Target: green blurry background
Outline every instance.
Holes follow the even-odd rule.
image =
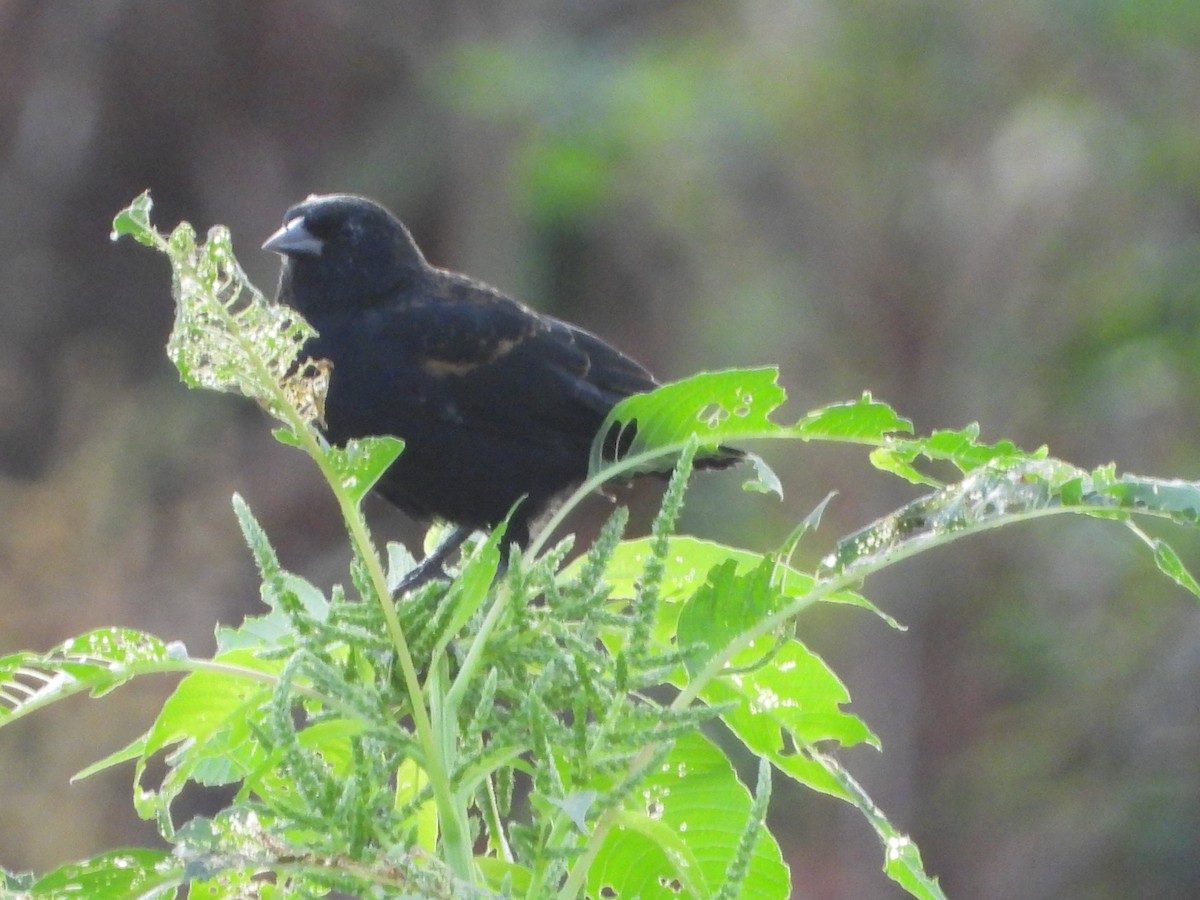
[[[335,510],[303,457],[273,442],[264,415],[235,398],[187,393],[161,352],[172,317],[165,260],[108,234],[113,213],[150,187],[159,225],[228,223],[251,277],[271,290],[278,262],[256,249],[290,204],[312,192],[351,190],[379,198],[404,218],[432,261],[476,275],[544,310],[585,323],[670,379],[701,368],[778,363],[790,394],[789,415],[870,390],[927,429],[981,421],[984,438],[1050,448],[1075,463],[1200,479],[1200,5],[1193,0],[911,0],[642,0],[180,3],[6,0],[0,11],[0,652],[43,648],[106,623],[144,628],[211,653],[213,628],[255,610],[257,585],[228,504],[234,490],[244,493],[289,565],[326,586],[342,577],[347,555]],[[897,825],[911,832],[950,896],[990,898],[1200,897],[1200,608],[1154,572],[1142,547],[1105,522],[1055,520],[973,540],[906,563],[865,586],[870,597],[911,626],[903,635],[856,611],[830,610],[801,621],[802,634],[841,674],[885,748],[843,756]],[[165,679],[40,713],[0,732],[0,864],[37,869],[155,837],[131,812],[128,768],[70,786],[68,776],[140,733],[171,686]],[[704,535],[769,550],[830,490],[840,491],[806,553],[811,563],[838,537],[914,496],[911,489],[870,471],[864,453],[799,446],[765,448],[788,489],[784,503],[739,492],[735,477],[698,479],[687,526]],[[881,852],[861,817],[835,802],[779,785],[773,817],[801,898],[875,898],[899,894],[880,872]],[[376,504],[378,534],[419,542],[420,530]],[[1183,535],[1182,552],[1200,562],[1200,540]],[[644,517],[653,493],[632,498]]]

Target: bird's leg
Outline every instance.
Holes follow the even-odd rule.
[[[404,594],[422,585],[432,579],[443,575],[442,566],[446,559],[458,549],[472,533],[473,529],[467,526],[456,526],[449,535],[412,570],[401,581],[397,589],[397,594]]]

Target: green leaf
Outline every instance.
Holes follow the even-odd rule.
[[[720,889],[716,896],[716,900],[735,900],[742,895],[742,889],[748,875],[754,846],[763,834],[772,791],[772,767],[769,762],[760,758],[753,802],[735,854],[728,867]]]
[[[1176,552],[1167,542],[1146,533],[1132,522],[1127,521],[1126,525],[1152,550],[1156,567],[1177,584],[1197,597],[1200,597],[1200,585],[1187,569]]]
[[[988,465],[998,467],[1047,458],[1048,451],[1044,446],[1032,452],[1022,450],[1009,441],[1002,441],[995,444],[982,443],[978,439],[980,429],[976,423],[959,430],[938,430],[925,437],[903,437],[889,436],[881,447],[872,452],[869,460],[877,468],[897,475],[914,483],[938,486],[940,482],[917,469],[913,464],[918,458],[951,463],[962,473],[966,474]]]
[[[763,439],[823,440],[881,444],[911,430],[911,422],[898,416],[888,405],[873,400],[868,393],[851,403],[838,403],[810,412],[791,427],[772,422],[771,416],[787,397],[778,380],[778,369],[771,367],[702,373],[623,400],[608,415],[592,445],[588,478],[598,476],[605,468],[621,462],[621,473],[647,471],[662,467],[662,458],[676,454],[693,438],[702,454],[721,446],[736,446],[741,442]],[[762,492],[782,493],[778,479],[761,458],[750,456],[757,475],[746,487]],[[620,448],[620,459],[611,456],[614,447]]]
[[[1127,474],[1118,477],[1110,466],[1089,472],[1037,453],[1011,459],[1004,454],[971,471],[964,479],[911,502],[841,540],[822,562],[822,576],[875,569],[930,547],[1008,523],[1044,515],[1073,512],[1126,521],[1132,515],[1156,516],[1186,525],[1200,524],[1200,483],[1150,478]],[[1166,560],[1168,576],[1174,565]]]
[[[351,440],[342,448],[329,448],[325,451],[342,488],[356,505],[374,488],[379,479],[400,455],[404,447],[404,442],[396,437],[382,436]]]
[[[208,786],[233,783],[260,767],[266,754],[253,735],[253,725],[264,714],[260,711],[272,694],[275,677],[255,678],[255,673],[273,677],[283,668],[283,661],[259,659],[252,650],[238,649],[223,653],[214,660],[221,668],[194,672],[182,681],[163,706],[151,728],[133,744],[140,754],[135,773],[135,784],[141,786],[151,756],[162,750],[179,744],[181,751],[172,758],[170,768],[159,787],[135,792],[135,807],[143,817],[157,816],[161,827],[170,832],[169,807],[189,779]]]
[[[689,536],[672,536],[668,540],[655,634],[664,649],[673,645],[680,605],[704,585],[711,569],[733,560],[738,574],[746,574],[761,566],[769,557],[763,554]],[[653,539],[649,537],[621,542],[610,557],[604,576],[612,600],[635,597],[638,583],[653,550]],[[811,592],[817,584],[814,577],[775,561],[774,573],[779,592],[789,598],[799,598]],[[821,596],[820,602],[841,603],[867,609],[897,628],[903,627],[861,595],[847,589]],[[587,560],[578,557],[559,573],[559,584],[567,584],[580,576]]]
[[[532,874],[528,868],[493,856],[476,857],[475,863],[481,872],[488,887],[499,893],[506,884],[511,888],[510,894],[498,894],[502,896],[523,896],[528,893],[532,880]]]
[[[107,628],[93,631],[68,640],[49,653],[21,652],[0,658],[0,727],[58,700],[85,691],[99,697],[140,674],[186,670],[187,650],[179,643],[167,644],[152,635],[131,629]]]
[[[1081,503],[1101,502],[1129,512],[1154,515],[1167,518],[1179,524],[1190,525],[1200,524],[1200,483],[1175,479],[1165,479],[1125,474],[1117,477],[1110,467],[1103,467],[1092,472],[1085,485]]]
[[[908,836],[898,831],[856,781],[833,758],[815,753],[811,759],[826,770],[827,776],[839,786],[840,794],[859,810],[876,832],[883,846],[885,858],[884,872],[919,900],[946,900],[936,878],[930,876],[925,872],[918,847]]]
[[[739,574],[737,560],[727,559],[710,570],[706,583],[687,601],[679,615],[677,626],[678,643],[687,653],[685,664],[690,675],[696,676],[714,655],[732,640],[780,608],[783,597],[773,585],[776,569],[775,561],[765,557],[756,568],[745,574]],[[768,648],[758,648],[752,645],[729,661],[730,666],[747,665],[770,650],[774,641],[768,641]]]
[[[150,214],[153,204],[149,190],[140,195],[125,209],[119,212],[114,219],[112,232],[110,236],[114,241],[123,236],[129,236],[146,246],[159,247],[165,243],[161,236],[150,224]]]
[[[734,560],[741,572],[757,567],[765,558],[763,554],[689,536],[677,535],[668,539],[669,551],[665,560],[665,569],[659,597],[668,603],[677,603],[686,599],[704,584],[709,570],[727,560]],[[637,583],[653,550],[653,538],[646,537],[621,542],[611,556],[604,576],[613,599],[634,597]],[[559,582],[565,584],[581,574],[586,559],[577,558],[559,573]]]
[[[495,578],[500,562],[500,545],[507,521],[489,533],[487,540],[478,545],[464,563],[458,577],[453,581],[446,600],[451,606],[451,612],[445,624],[445,628],[437,639],[430,659],[436,660],[484,601]]]
[[[779,430],[770,420],[770,415],[785,399],[785,392],[777,383],[778,369],[762,368],[705,373],[663,386],[649,393],[634,395],[622,401],[609,413],[592,448],[588,474],[594,475],[613,460],[605,458],[605,443],[614,428],[621,436],[617,442],[623,449],[625,458],[662,455],[659,451],[678,451],[693,437],[697,438],[699,450],[712,449],[719,445]]]
[[[1181,559],[1171,546],[1159,538],[1153,542],[1154,559],[1158,568],[1179,585],[1187,590],[1200,599],[1200,585],[1183,564]]]
[[[926,874],[918,846],[907,836],[894,831],[890,826],[884,842],[885,852],[884,872],[917,900],[946,900],[937,878]]]
[[[595,790],[574,791],[561,799],[550,797],[546,797],[546,802],[561,809],[581,833],[588,834],[587,817],[588,813],[599,795]]]
[[[678,900],[683,895],[711,897],[730,866],[751,810],[751,798],[723,753],[698,733],[681,736],[659,769],[650,773],[621,815],[620,826],[609,832],[590,870],[588,880],[589,895]],[[789,875],[774,837],[764,833],[755,845],[741,895],[744,900],[782,900],[790,895]]]
[[[128,235],[167,254],[172,267],[175,321],[166,350],[188,386],[242,394],[254,400],[290,428],[321,421],[330,368],[326,361],[298,361],[299,348],[316,333],[298,313],[285,306],[273,304],[249,281],[233,254],[231,235],[225,226],[214,226],[200,243],[192,226],[182,222],[165,241],[150,224],[151,199],[146,192],[113,219],[113,238]]]
[[[802,439],[845,440],[875,442],[882,441],[891,434],[912,432],[912,423],[908,420],[897,416],[889,405],[873,400],[871,393],[864,393],[857,401],[833,404],[809,413],[797,422],[792,430]]]
[[[65,865],[45,875],[34,883],[29,895],[34,900],[71,897],[88,898],[92,900],[123,900],[140,897],[170,896],[169,889],[181,884],[183,879],[183,862],[173,857],[169,851],[146,849],[125,849],[111,851],[81,862]]]
[[[878,748],[878,739],[859,718],[843,711],[840,707],[851,700],[846,687],[822,659],[796,639],[785,641],[767,664],[753,670],[715,679],[702,690],[701,697],[712,705],[736,701],[737,706],[721,718],[752,749],[759,753],[782,748],[786,740],[801,746],[834,740],[845,747],[865,743]]]
[[[389,542],[386,546],[387,562],[387,584],[389,591],[394,592],[402,582],[405,576],[418,565],[418,561],[407,547],[397,542]]]
[[[783,488],[782,483],[778,476],[762,457],[755,453],[747,452],[744,457],[743,462],[750,465],[753,471],[753,476],[745,481],[742,486],[743,490],[754,493],[773,494],[779,498],[783,499]]]

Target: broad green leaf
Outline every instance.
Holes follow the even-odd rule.
[[[613,461],[605,457],[605,444],[614,428],[620,436],[617,441],[625,457],[653,456],[659,450],[678,452],[692,436],[697,438],[701,452],[719,445],[779,430],[770,420],[770,414],[785,400],[785,392],[777,383],[778,372],[774,367],[705,373],[660,387],[652,392],[627,397],[609,413],[592,448],[589,472],[595,474]]]
[[[840,787],[808,752],[818,743],[836,741],[845,747],[864,742],[878,747],[878,741],[861,720],[840,708],[851,699],[844,685],[820,658],[794,639],[783,640],[769,636],[750,643],[728,660],[729,671],[704,684],[699,696],[711,705],[734,704],[721,718],[753,752],[766,757],[809,787],[846,798]],[[786,602],[789,596],[774,585],[769,560],[741,575],[729,560],[713,569],[706,584],[685,605],[678,622],[679,643],[689,654],[686,665],[693,678],[712,656]],[[707,644],[701,651],[694,649],[699,642]],[[808,577],[794,573],[801,582]]]
[[[670,642],[674,634],[681,604],[705,584],[710,570],[732,560],[738,574],[745,574],[761,566],[769,557],[763,554],[693,537],[671,536],[660,592],[660,605],[655,633],[661,642]],[[621,542],[612,555],[604,576],[613,600],[633,598],[638,582],[652,551],[652,537]],[[773,571],[778,590],[789,598],[803,597],[818,584],[813,577],[777,562]],[[821,596],[821,601],[859,606],[878,615],[894,627],[902,627],[861,595],[847,589]],[[562,570],[559,576],[560,584],[567,584],[581,575],[586,559],[579,557]]]
[[[318,759],[336,779],[347,780],[355,775],[351,740],[363,732],[366,726],[362,720],[336,717],[330,717],[298,730],[296,734],[297,743],[311,758]],[[257,746],[248,752],[237,751],[238,766],[215,770],[213,776],[218,784],[245,780],[242,795],[252,794],[269,801],[279,798],[289,799],[295,792],[296,773],[285,764],[281,764],[278,754],[267,755]],[[198,754],[210,755],[210,748],[200,748]],[[220,782],[221,777],[229,778],[227,782]],[[250,740],[258,744],[257,739],[251,736]],[[252,765],[252,770],[242,771]],[[200,777],[192,776],[198,782]]]
[[[739,571],[751,569],[763,562],[764,555],[693,537],[679,535],[668,538],[670,550],[665,561],[665,571],[660,590],[660,598],[668,603],[677,603],[686,599],[704,583],[711,568],[731,559],[737,563]],[[653,548],[653,538],[647,537],[621,542],[613,553],[604,576],[613,599],[631,598],[635,594],[637,582],[644,570]],[[559,573],[559,582],[565,584],[578,577],[586,561],[582,558],[577,558]]]
[[[655,808],[652,813],[623,809],[616,814],[616,831],[629,839],[628,843],[634,848],[640,843],[648,847],[644,853],[648,864],[657,868],[653,886],[649,882],[650,873],[624,873],[642,880],[634,892],[634,896],[656,896],[653,891],[656,886],[661,896],[712,897],[715,891],[705,882],[703,868],[691,851],[690,836],[686,831],[681,834],[671,822],[663,821],[664,815],[661,808]],[[617,897],[626,893],[618,889]],[[618,841],[614,844],[619,848],[622,842]]]
[[[736,560],[728,559],[711,569],[705,582],[684,605],[677,622],[678,645],[687,652],[685,663],[690,676],[696,676],[714,655],[735,638],[779,609],[785,599],[773,585],[776,567],[773,560],[765,558],[747,574],[739,574]],[[776,641],[767,638],[763,647],[751,646],[729,660],[731,666],[748,665],[770,651]]]
[[[809,745],[833,741],[847,747],[863,743],[878,747],[879,741],[859,718],[840,709],[851,700],[846,687],[822,659],[796,640],[792,639],[783,643],[764,665],[749,671],[735,673],[715,679],[702,690],[701,697],[712,705],[735,701],[737,706],[721,718],[755,752],[775,751],[788,744]],[[771,647],[759,648],[760,655]]]
[[[590,896],[640,897],[644,900],[678,900],[683,885],[696,885],[694,896],[710,897],[725,875],[751,810],[751,798],[723,753],[698,733],[680,737],[658,770],[650,773],[628,804],[621,825],[608,834],[590,870],[588,884]],[[774,838],[765,832],[755,845],[741,895],[744,900],[782,900],[790,895],[789,875]]]
[[[779,370],[772,367],[705,372],[623,400],[610,412],[592,445],[588,476],[595,476],[620,461],[622,474],[662,468],[662,458],[677,454],[688,441],[695,439],[702,454],[719,446],[736,446],[750,440],[785,439],[839,441],[877,445],[911,431],[911,423],[897,416],[889,406],[873,400],[868,393],[850,403],[838,403],[812,411],[790,427],[774,422],[771,417],[787,397],[777,380]],[[782,493],[778,479],[759,457],[748,457],[758,473],[748,488],[766,492]],[[619,459],[613,457],[614,448],[619,451]]]
[[[401,760],[400,767],[396,771],[396,808],[400,809],[405,804],[414,802],[430,781],[424,770],[413,760]],[[431,800],[425,800],[416,813],[416,843],[428,853],[437,852],[438,832],[438,814],[437,805]]]
[[[159,787],[135,791],[135,806],[143,817],[158,816],[161,827],[169,828],[169,806],[189,779],[206,785],[222,785],[238,781],[257,769],[265,760],[265,753],[253,735],[253,725],[262,714],[262,707],[271,697],[276,674],[284,667],[281,660],[262,660],[249,650],[239,649],[226,652],[214,660],[225,668],[195,672],[184,679],[164,704],[159,716],[145,735],[134,742],[140,754],[135,773],[135,784],[141,786],[151,756],[174,745],[181,749],[170,758],[170,768]]]
[[[506,883],[512,888],[512,896],[524,896],[528,893],[532,879],[531,871],[526,867],[492,856],[484,856],[475,858],[475,864],[481,872],[488,887],[498,892]]]
[[[137,848],[111,851],[81,862],[65,865],[48,873],[35,882],[28,896],[35,900],[76,897],[92,900],[127,900],[131,898],[173,896],[173,888],[183,883],[184,862],[174,857],[169,851]]]

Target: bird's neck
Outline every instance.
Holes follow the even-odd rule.
[[[287,266],[282,272],[278,296],[288,305],[295,309],[318,330],[370,309],[386,305],[402,303],[419,281],[421,273],[412,267],[398,267],[389,271],[387,279],[367,281],[348,273],[339,272],[328,278],[298,277],[294,266]]]

